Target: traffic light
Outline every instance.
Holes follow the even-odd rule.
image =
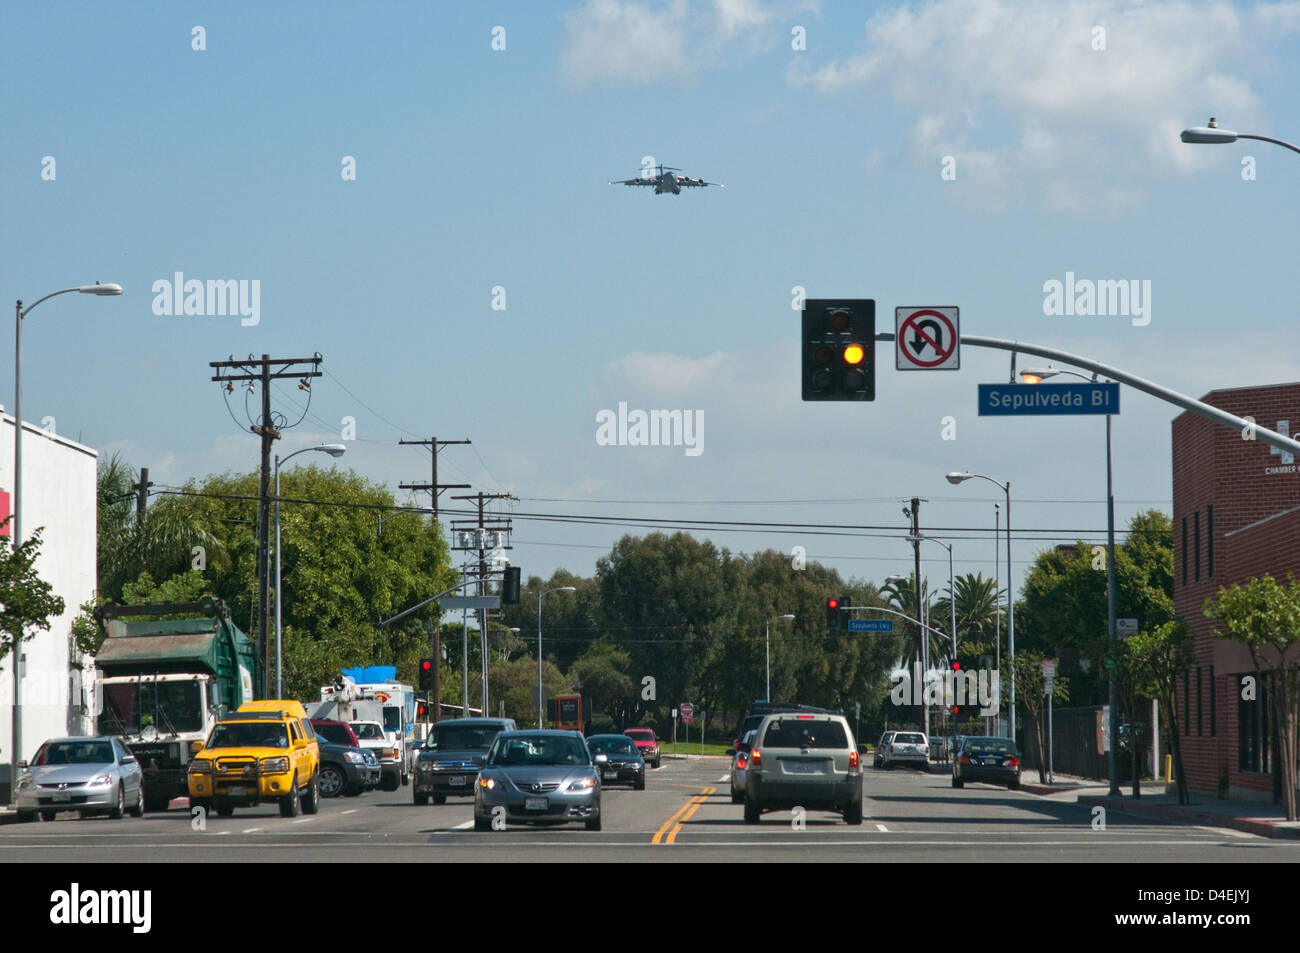
[[[833,597],[829,597],[826,602],[827,610],[827,623],[829,628],[834,629],[838,628],[840,618],[839,611],[840,599]]]
[[[837,609],[838,617],[837,627],[846,630],[849,628],[848,623],[850,618],[849,607],[849,600],[845,597],[839,597]]]
[[[823,400],[844,401],[873,401],[875,396],[875,299],[805,299],[802,315],[802,400],[807,401]]]
[[[434,659],[420,659],[419,668],[419,674],[418,687],[422,690],[431,690],[433,687]]]
[[[416,703],[416,717],[417,721],[422,721],[426,720],[428,708],[425,702],[421,701]]]
[[[520,584],[521,568],[513,566],[505,568],[501,592],[501,605],[507,605],[520,604]]]

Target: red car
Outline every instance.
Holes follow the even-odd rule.
[[[624,734],[632,739],[645,762],[652,765],[656,769],[660,767],[661,755],[658,740],[653,728],[634,728],[625,730]]]

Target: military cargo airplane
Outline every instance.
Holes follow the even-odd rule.
[[[629,186],[638,186],[653,187],[655,194],[680,194],[683,187],[701,187],[715,185],[721,188],[725,185],[674,174],[682,170],[657,164],[654,168],[657,172],[652,175],[643,175],[637,178],[615,182],[611,181],[607,184],[621,184]]]

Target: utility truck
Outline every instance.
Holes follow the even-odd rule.
[[[396,666],[373,666],[345,670],[336,678],[334,684],[322,687],[320,700],[310,715],[315,719],[344,721],[350,724],[371,723],[380,726],[381,731],[367,733],[383,737],[367,737],[357,732],[362,746],[373,749],[381,764],[381,788],[390,792],[410,783],[416,728],[415,718],[416,708],[414,687],[396,681]]]

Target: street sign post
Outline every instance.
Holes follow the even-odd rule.
[[[1099,415],[1118,414],[1120,410],[1118,382],[1104,383],[1073,383],[1045,386],[1037,384],[978,384],[978,416],[1058,415]]]
[[[860,632],[892,632],[894,625],[893,620],[849,620],[848,625],[848,630]]]
[[[688,702],[680,704],[680,710],[683,723],[690,724],[693,719],[694,709],[692,704]]]
[[[960,369],[960,347],[959,308],[955,306],[938,306],[934,307],[896,307],[896,370],[919,370]]]

